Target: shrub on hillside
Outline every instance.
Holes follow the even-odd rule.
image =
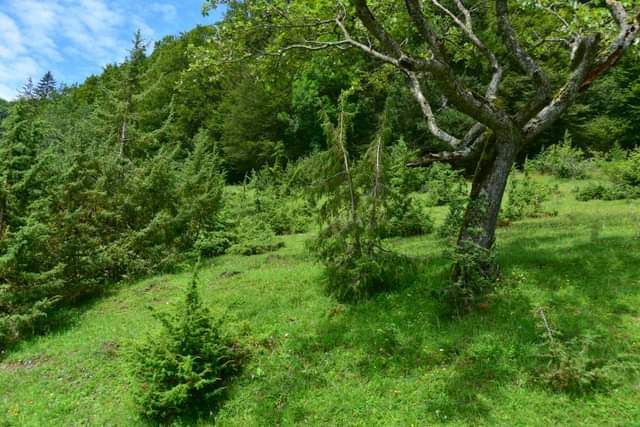
[[[514,170],[510,175],[506,204],[502,211],[502,217],[510,221],[515,221],[527,218],[532,218],[550,214],[543,209],[543,203],[547,200],[552,189],[548,186],[535,181],[529,173],[527,165],[525,165],[524,173],[519,174]]]
[[[359,224],[337,223],[323,229],[319,235],[310,245],[311,250],[324,265],[328,292],[342,302],[357,302],[377,293],[389,290],[411,278],[415,270],[413,263],[405,257],[386,250],[382,246],[378,238],[367,234],[366,228]]]
[[[572,138],[567,130],[562,143],[553,145],[545,149],[534,159],[530,162],[532,167],[539,172],[556,176],[562,178],[568,178],[581,179],[586,178],[589,164],[585,159],[585,154],[581,149],[572,147]]]
[[[539,326],[541,331],[540,358],[542,362],[542,368],[539,373],[542,383],[552,389],[558,391],[581,394],[601,387],[609,382],[606,366],[604,361],[594,356],[593,351],[599,337],[588,335],[582,335],[567,339],[559,330],[553,328],[543,310],[539,310],[540,322]]]
[[[360,300],[380,291],[388,290],[408,280],[415,266],[408,258],[391,252],[384,247],[383,238],[400,233],[411,234],[425,230],[426,213],[413,213],[417,206],[411,203],[410,186],[410,176],[405,174],[405,164],[406,150],[402,149],[387,151],[381,134],[377,137],[360,161],[353,161],[346,147],[344,127],[347,119],[343,100],[337,128],[327,119],[325,125],[330,149],[317,157],[319,175],[316,181],[321,184],[315,188],[316,202],[319,206],[320,232],[310,247],[316,258],[324,264],[327,281],[327,290],[340,301],[351,302]]]
[[[213,320],[211,315],[201,301],[194,279],[186,290],[184,301],[177,308],[175,313],[156,313],[155,317],[160,321],[162,328],[160,332],[135,345],[130,354],[132,372],[136,387],[134,397],[143,415],[147,417],[162,420],[181,415],[202,412],[208,414],[216,411],[225,397],[227,387],[234,376],[238,374],[240,367],[241,353],[235,343],[221,335],[219,328],[221,322]]]
[[[610,169],[609,174],[612,180],[617,183],[635,188],[640,188],[640,147],[639,147],[629,153],[627,158],[618,161],[612,162],[613,167]]]
[[[34,127],[25,120],[14,126],[18,132],[8,132],[0,138],[0,266],[0,322],[8,332],[6,341],[14,341],[39,329],[40,321],[52,308],[51,300],[59,301],[60,305],[69,304],[97,292],[114,281],[175,269],[189,258],[202,255],[203,251],[215,252],[213,246],[223,246],[225,242],[213,242],[213,233],[220,231],[219,214],[223,205],[224,179],[214,147],[202,133],[195,138],[193,151],[180,154],[176,148],[159,150],[153,157],[138,163],[123,158],[111,145],[96,143],[88,144],[85,139],[92,136],[91,130],[70,136],[64,145],[47,148],[40,131],[33,132]],[[23,126],[33,131],[24,132]]]
[[[408,148],[404,141],[400,140],[388,149],[382,150],[378,153],[370,150],[368,154],[369,158],[359,164],[357,168],[362,169],[356,171],[357,179],[362,180],[361,186],[370,185],[371,177],[370,167],[379,161],[381,170],[378,185],[379,195],[383,197],[382,207],[384,218],[379,224],[380,237],[406,237],[427,234],[433,231],[433,223],[426,210],[426,204],[421,200],[417,198],[415,192],[424,186],[425,176],[424,170],[408,168],[407,163],[415,158],[416,153]]]
[[[466,196],[466,187],[465,180],[461,173],[453,169],[450,165],[441,163],[434,163],[427,171],[426,180],[421,191],[426,194],[426,199],[429,205],[434,206],[439,206],[446,205],[457,199],[462,198]]]
[[[268,224],[256,218],[245,218],[240,220],[236,227],[235,243],[230,247],[229,252],[235,254],[248,256],[261,254],[274,251],[284,246],[284,243],[278,240],[274,232]]]
[[[449,201],[447,214],[443,223],[437,232],[438,237],[452,241],[456,240],[463,224],[467,201],[467,198],[460,192],[458,196],[453,198]]]
[[[297,177],[298,166],[292,163],[286,167],[282,167],[282,161],[278,160],[273,165],[264,167],[259,171],[252,174],[246,187],[245,202],[243,207],[244,215],[250,215],[266,223],[278,235],[294,234],[307,231],[312,221],[313,211]]]
[[[493,253],[471,242],[465,242],[463,247],[459,247],[457,243],[447,255],[452,261],[454,268],[452,273],[453,279],[441,292],[441,296],[449,308],[458,315],[464,314],[485,301],[498,284],[499,270]]]
[[[388,217],[384,223],[380,225],[380,236],[384,238],[389,237],[408,237],[428,234],[433,231],[433,223],[422,202],[412,197],[397,198],[388,208],[389,212]]]
[[[640,197],[640,190],[632,187],[624,185],[607,183],[608,184],[598,183],[591,183],[583,187],[576,189],[576,199],[580,201],[601,200],[609,201],[616,200],[621,200],[631,198]]]
[[[616,200],[640,198],[640,147],[628,153],[623,150],[616,150],[613,154],[597,162],[609,179],[609,183],[591,183],[576,190],[577,193],[576,198],[581,201],[596,200]]]

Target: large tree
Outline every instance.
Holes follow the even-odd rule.
[[[235,52],[227,59],[236,60],[238,49],[244,49],[243,58],[258,55],[285,55],[295,49],[319,50],[329,48],[356,49],[403,74],[413,96],[419,105],[430,132],[443,143],[443,151],[430,153],[414,162],[415,167],[437,161],[458,160],[476,156],[478,160],[465,219],[458,240],[460,249],[479,248],[489,250],[494,242],[497,219],[507,180],[517,155],[543,132],[553,126],[582,93],[597,79],[613,67],[634,44],[640,30],[640,6],[636,0],[619,1],[559,2],[544,0],[488,0],[472,2],[468,0],[351,0],[348,5],[338,1],[321,0],[309,3],[305,1],[228,0],[209,2],[210,6],[226,5],[228,12],[226,20],[221,26],[218,56]],[[454,134],[442,128],[431,104],[434,97],[431,91],[446,99],[445,104],[472,119],[475,124],[464,134]],[[477,76],[468,77],[469,70],[477,70]],[[244,33],[242,41],[232,34]]]

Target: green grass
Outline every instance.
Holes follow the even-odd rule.
[[[213,260],[200,272],[202,296],[215,314],[226,318],[225,328],[237,335],[252,354],[241,377],[231,386],[230,397],[216,419],[222,426],[305,425],[525,425],[640,425],[640,212],[637,201],[576,203],[572,191],[577,183],[546,178],[539,178],[560,185],[546,207],[559,213],[554,217],[523,220],[498,230],[497,249],[503,272],[501,286],[484,309],[459,319],[446,318],[432,291],[444,286],[447,269],[441,243],[433,236],[393,241],[402,252],[428,257],[419,279],[357,306],[340,305],[322,292],[322,269],[309,258],[304,248],[305,235],[286,237],[286,247],[275,253],[251,257],[227,256]],[[191,274],[177,274],[120,286],[108,295],[69,312],[65,323],[49,334],[20,344],[0,361],[0,426],[87,425],[133,426],[146,424],[136,414],[125,357],[128,344],[158,327],[146,306],[166,309],[179,298]],[[541,332],[538,313],[541,307],[564,336],[596,336],[594,352],[610,370],[610,382],[601,389],[580,395],[550,390],[539,381]],[[445,213],[439,208],[433,215],[440,220]],[[201,420],[201,425],[213,425],[213,420]]]

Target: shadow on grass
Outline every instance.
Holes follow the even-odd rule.
[[[433,292],[446,284],[446,261],[440,257],[420,281],[397,292],[378,296],[363,304],[348,307],[336,315],[327,315],[312,334],[297,338],[292,344],[296,362],[290,362],[289,375],[270,379],[269,390],[288,390],[279,399],[278,408],[285,408],[297,394],[309,389],[327,387],[326,375],[321,370],[309,375],[309,367],[327,365],[331,359],[339,360],[341,352],[354,358],[343,369],[358,376],[364,383],[379,382],[386,385],[385,379],[416,375],[426,376],[425,390],[421,391],[424,413],[439,414],[442,420],[472,423],[491,420],[491,409],[487,402],[501,400],[507,387],[537,387],[536,377],[541,368],[540,345],[544,331],[540,328],[537,308],[544,307],[554,326],[567,337],[587,335],[602,337],[594,351],[612,362],[626,350],[621,316],[639,313],[628,301],[640,297],[640,242],[620,237],[603,238],[581,243],[557,241],[551,237],[512,239],[501,246],[505,282],[485,309],[458,319],[441,317],[442,307],[433,297]],[[310,376],[301,381],[293,380],[299,374]]]
[[[74,299],[72,303],[61,303],[46,314],[46,316],[38,320],[29,328],[23,328],[18,339],[10,342],[4,348],[0,347],[0,362],[14,351],[19,350],[21,346],[27,345],[36,338],[54,333],[60,333],[71,329],[77,326],[82,317],[83,313],[93,308],[99,301],[116,293],[121,285],[118,284],[109,286],[102,290],[90,293]]]

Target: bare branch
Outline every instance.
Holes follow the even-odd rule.
[[[504,132],[511,135],[516,130],[512,121],[508,114],[483,97],[477,95],[472,91],[457,77],[455,72],[445,59],[439,56],[437,49],[432,47],[433,59],[426,59],[408,56],[402,50],[401,46],[389,36],[368,7],[367,0],[354,0],[357,15],[370,34],[380,42],[384,51],[379,51],[355,40],[350,35],[338,17],[337,22],[344,34],[345,38],[353,45],[381,60],[394,65],[405,73],[410,72],[416,73],[420,72],[427,73],[440,83],[443,94],[449,98],[459,111],[471,117],[497,132]],[[418,0],[406,0],[407,7],[411,16],[416,22],[429,37],[436,37],[420,9]],[[454,140],[445,136],[450,142]],[[439,45],[436,39],[434,46]]]
[[[360,20],[367,29],[382,45],[388,52],[394,54],[399,58],[404,56],[399,44],[389,36],[382,25],[377,20],[369,8],[366,0],[354,0],[357,15]]]
[[[429,153],[407,164],[408,167],[427,167],[437,162],[450,163],[458,162],[470,159],[477,155],[487,140],[486,128],[483,127],[482,133],[476,138],[474,140],[472,144],[456,151],[447,151],[436,153]]]
[[[478,138],[482,136],[487,129],[487,127],[481,123],[476,123],[465,135],[463,142],[465,147],[471,146],[471,145],[476,143]]]
[[[428,101],[424,95],[418,78],[414,72],[408,71],[406,73],[408,78],[410,89],[414,97],[420,105],[430,131],[434,136],[444,142],[453,150],[458,149],[463,142],[439,128],[431,107]]]
[[[439,60],[444,61],[446,57],[444,49],[435,31],[422,12],[422,9],[419,0],[405,0],[405,4],[408,12],[412,20],[423,38],[429,46],[434,54]]]
[[[531,77],[536,87],[537,93],[526,112],[518,117],[517,121],[528,120],[530,114],[534,113],[548,101],[551,91],[551,84],[546,74],[542,69],[522,47],[510,22],[507,0],[496,0],[495,4],[496,16],[500,34],[510,56],[515,60],[525,73]]]
[[[349,44],[362,50],[368,54],[384,62],[389,63],[397,67],[401,66],[399,60],[393,57],[375,50],[370,44],[368,45],[359,42],[352,38],[349,32],[344,24],[340,19],[341,18],[336,18],[335,22],[343,33],[344,38]]]
[[[433,3],[447,14],[469,39],[487,59],[492,67],[493,73],[492,78],[487,88],[485,96],[491,103],[495,102],[496,97],[503,74],[502,68],[499,63],[494,53],[489,49],[486,46],[475,33],[473,29],[471,16],[468,10],[464,6],[460,0],[456,0],[457,8],[461,10],[465,17],[465,22],[462,22],[455,14],[445,7],[437,0],[432,0]]]
[[[622,28],[626,28],[628,25],[628,16],[626,10],[620,1],[612,0],[607,0],[606,4],[613,18],[617,21],[618,25]]]
[[[278,56],[290,50],[302,49],[303,50],[321,50],[333,47],[340,48],[344,48],[345,45],[352,45],[348,40],[341,40],[339,41],[330,41],[326,42],[312,41],[306,41],[300,44],[294,44],[288,45],[280,49],[275,52],[268,52],[264,53],[265,55]]]
[[[573,45],[573,43],[568,39],[560,37],[542,37],[538,35],[538,38],[540,38],[540,40],[535,46],[534,44],[534,48],[537,48],[546,43],[555,43],[560,44],[564,46],[569,49],[571,49]]]
[[[579,49],[581,56],[575,69],[564,86],[554,98],[554,100],[545,107],[533,118],[524,126],[524,130],[525,138],[529,141],[553,124],[566,110],[577,97],[579,94],[579,89],[589,74],[592,66],[595,60],[600,38],[598,35],[582,36],[577,42],[582,46]]]
[[[612,15],[620,27],[620,31],[618,36],[607,50],[608,54],[598,60],[595,66],[584,80],[580,87],[580,91],[584,91],[590,87],[596,79],[617,64],[624,54],[638,37],[640,33],[640,11],[635,17],[632,23],[628,23],[628,15],[624,7],[621,2],[614,0],[607,0],[607,5]]]
[[[463,15],[465,19],[466,26],[470,29],[472,29],[472,21],[471,14],[467,8],[463,4],[462,0],[454,0],[455,3],[458,9]]]
[[[617,64],[624,54],[638,37],[640,33],[640,13],[638,13],[635,18],[633,23],[630,24],[625,21],[618,21],[620,24],[620,33],[618,37],[608,49],[609,54],[598,60],[596,66],[593,68],[580,87],[580,91],[587,90],[596,79]],[[622,19],[626,19],[627,14],[620,2],[614,1],[609,1],[608,4],[613,15]]]

